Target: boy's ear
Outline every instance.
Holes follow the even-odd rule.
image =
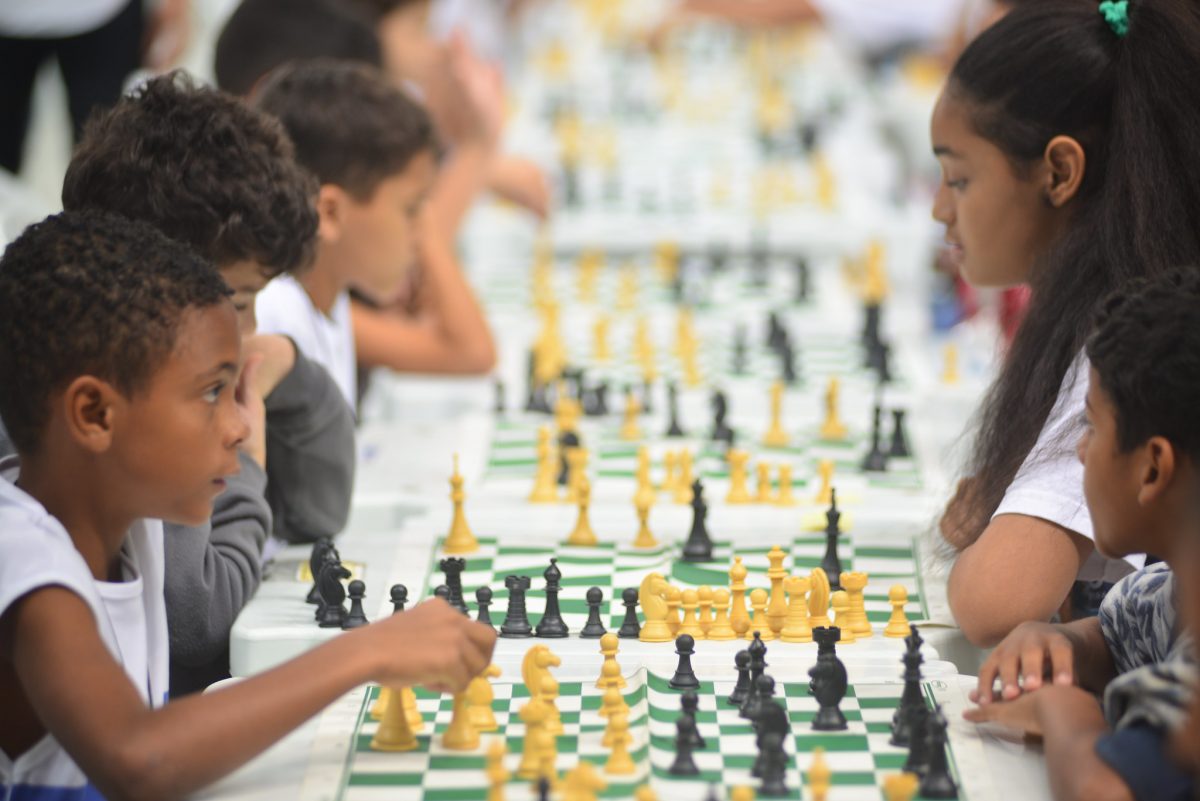
[[[1076,139],[1068,136],[1057,136],[1050,141],[1044,152],[1044,164],[1046,170],[1045,198],[1052,208],[1061,208],[1077,195],[1086,170],[1086,156],[1083,148]]]
[[[350,199],[346,192],[341,187],[331,184],[321,184],[317,199],[317,209],[319,216],[319,239],[329,242],[335,242],[339,240],[342,234],[345,219],[346,207]]]
[[[72,440],[85,449],[96,454],[103,453],[111,447],[114,422],[119,406],[123,401],[121,394],[109,383],[98,378],[86,375],[78,377],[67,387],[62,397],[66,429]]]
[[[1172,483],[1177,468],[1176,455],[1170,441],[1163,437],[1156,436],[1147,441],[1139,449],[1143,455],[1139,465],[1139,485],[1138,500],[1140,505],[1145,506],[1163,497]]]

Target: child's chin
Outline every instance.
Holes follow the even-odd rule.
[[[173,510],[173,514],[162,517],[165,521],[188,527],[197,527],[208,523],[211,519],[213,507],[212,500],[205,502],[199,502],[184,508]]]

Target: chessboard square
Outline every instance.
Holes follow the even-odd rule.
[[[810,733],[798,733],[793,736],[798,751],[808,753],[819,747],[824,748],[826,752],[837,753],[869,752],[869,741],[865,732],[857,734],[850,732],[814,732]]]
[[[363,772],[356,770],[349,778],[347,785],[351,787],[385,787],[389,788],[409,786],[419,787],[423,784],[424,774],[420,772],[414,773]]]
[[[811,725],[816,718],[817,712],[808,710],[789,710],[788,715],[789,719],[793,726],[804,725]],[[861,713],[854,709],[844,708],[842,711],[843,715],[849,724],[862,723]]]
[[[434,773],[441,771],[482,771],[486,766],[486,757],[481,754],[472,752],[455,752],[446,750],[435,743],[435,747],[429,758],[429,772]]]

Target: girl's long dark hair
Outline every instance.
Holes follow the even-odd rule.
[[[1052,410],[1067,371],[1084,346],[1096,306],[1105,296],[1135,276],[1155,275],[1180,264],[1200,264],[1200,8],[1195,0],[1130,0],[1128,35],[1119,37],[1091,0],[1048,0],[1019,7],[981,35],[963,53],[952,72],[946,91],[966,104],[976,130],[1006,153],[1018,174],[1042,157],[1046,146],[1058,134],[1077,138],[1086,153],[1085,177],[1075,200],[1067,232],[1032,266],[1031,305],[979,413],[968,474],[973,477],[964,539],[972,543],[984,530],[1023,461],[1029,456]]]

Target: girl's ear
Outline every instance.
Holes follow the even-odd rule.
[[[1045,198],[1052,208],[1062,208],[1076,196],[1083,179],[1086,167],[1086,156],[1082,146],[1074,138],[1067,136],[1057,136],[1047,144],[1043,159],[1046,175]]]

